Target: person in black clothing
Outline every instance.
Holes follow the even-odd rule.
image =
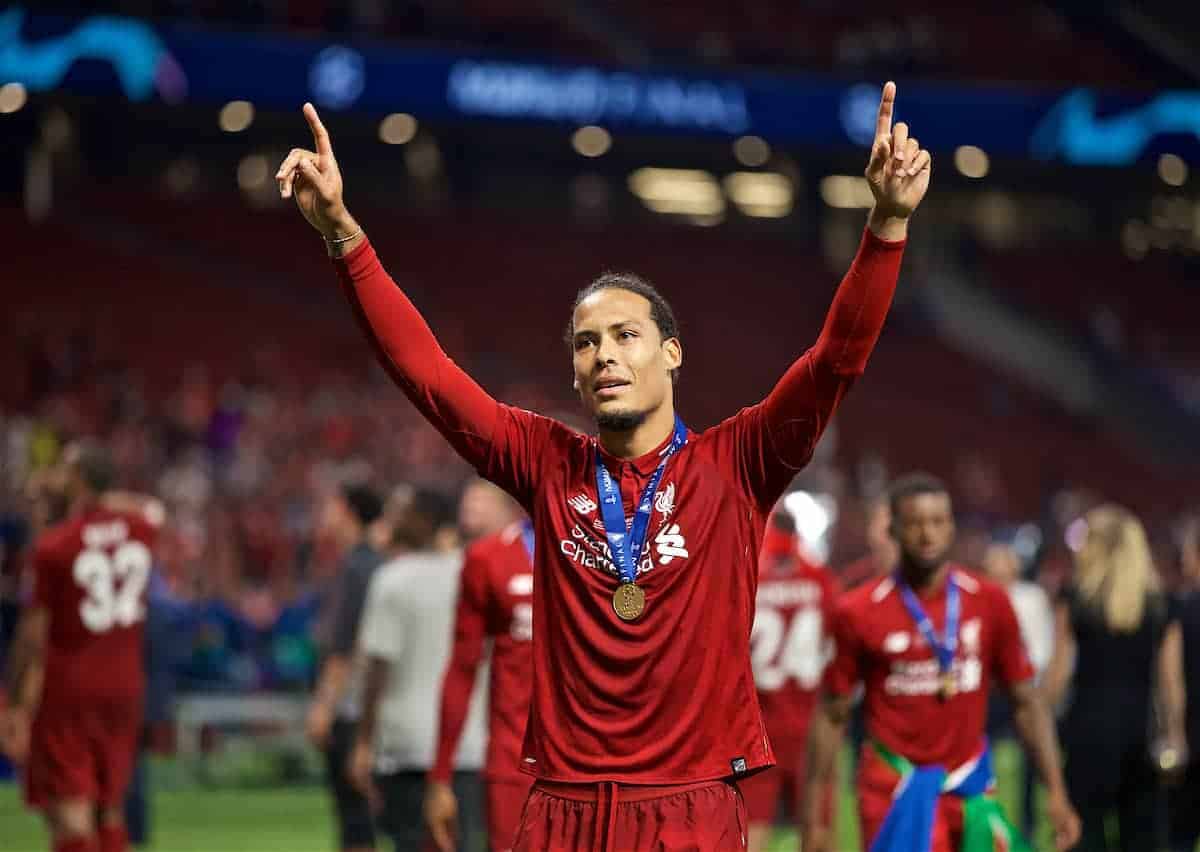
[[[1181,532],[1181,552],[1182,586],[1176,600],[1176,608],[1182,632],[1184,678],[1192,696],[1186,705],[1185,727],[1188,743],[1200,743],[1200,635],[1200,514],[1186,521]],[[1172,852],[1193,852],[1200,838],[1200,763],[1189,762],[1179,783],[1169,788],[1170,841],[1169,846]]]
[[[327,781],[334,799],[341,849],[345,852],[367,852],[375,849],[375,828],[368,799],[351,784],[347,772],[360,709],[361,675],[355,656],[358,631],[371,578],[383,557],[367,543],[367,528],[381,515],[383,503],[375,492],[363,486],[345,486],[327,499],[321,519],[322,532],[333,536],[345,553],[342,566],[325,601],[318,631],[323,660],[307,722],[308,738],[326,755]]]
[[[1144,529],[1132,513],[1114,506],[1102,506],[1086,514],[1087,535],[1076,557],[1075,573],[1056,606],[1056,637],[1054,654],[1046,675],[1046,688],[1052,705],[1059,705],[1070,687],[1072,700],[1062,723],[1062,740],[1067,757],[1066,783],[1083,822],[1083,836],[1076,849],[1082,852],[1148,852],[1159,848],[1160,770],[1175,768],[1187,755],[1183,725],[1184,697],[1181,630],[1152,561]],[[1114,847],[1106,836],[1105,821],[1114,812],[1119,826],[1119,841]]]

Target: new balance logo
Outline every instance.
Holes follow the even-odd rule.
[[[655,539],[656,548],[660,558],[660,563],[664,565],[668,564],[676,558],[686,559],[690,555],[686,548],[686,542],[678,524],[671,524],[663,529]]]
[[[655,507],[659,513],[665,517],[670,515],[673,511],[675,507],[675,495],[676,487],[673,482],[668,484],[664,490],[658,492],[655,499]]]
[[[589,498],[586,494],[580,493],[568,499],[569,505],[581,514],[589,514],[593,512],[598,508],[596,503]]]

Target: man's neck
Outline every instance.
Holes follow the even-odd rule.
[[[919,595],[923,595],[932,592],[941,586],[945,579],[949,569],[949,562],[943,561],[935,570],[928,572],[922,571],[907,561],[902,559],[900,565],[900,573],[905,582]]]
[[[665,403],[648,415],[642,423],[631,430],[613,431],[599,430],[599,442],[606,452],[621,459],[635,459],[656,449],[672,436],[674,429],[675,415],[672,404]]]

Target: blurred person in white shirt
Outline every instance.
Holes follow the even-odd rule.
[[[1011,545],[1000,541],[993,541],[987,548],[982,564],[987,575],[1006,589],[1017,616],[1027,654],[1039,678],[1049,664],[1053,651],[1055,626],[1053,611],[1047,592],[1037,583],[1021,579],[1022,567],[1021,557]]]

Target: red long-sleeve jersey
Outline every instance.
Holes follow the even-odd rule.
[[[483,776],[492,780],[520,777],[520,750],[528,716],[532,686],[532,615],[533,567],[523,541],[521,524],[514,524],[495,535],[484,537],[468,548],[461,576],[453,646],[442,685],[439,726],[435,760],[429,775],[435,780],[450,782],[454,767],[453,758],[469,708],[470,699],[487,637],[493,640],[488,698],[488,742]]]
[[[343,289],[391,375],[421,412],[480,473],[512,494],[532,516],[537,541],[533,604],[533,685],[530,714],[521,755],[523,771],[544,779],[571,782],[606,780],[634,784],[674,784],[740,775],[774,763],[756,697],[748,650],[757,586],[757,556],[768,512],[797,471],[805,465],[837,405],[862,371],[881,331],[895,288],[904,244],[886,242],[867,232],[851,267],[838,290],[818,342],[794,362],[767,398],[700,434],[690,433],[688,443],[671,458],[659,486],[637,577],[645,593],[645,612],[628,623],[613,612],[612,599],[618,580],[598,513],[595,462],[599,452],[620,488],[627,517],[658,464],[662,447],[632,461],[609,456],[595,440],[551,419],[496,402],[445,355],[423,319],[381,265],[368,242],[335,263]]]

